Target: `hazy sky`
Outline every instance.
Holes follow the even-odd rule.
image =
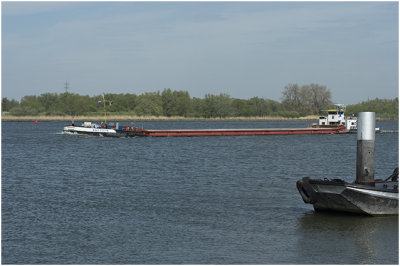
[[[46,92],[64,93],[64,82],[68,80],[71,92],[91,96],[103,93],[135,93],[152,92],[166,88],[189,91],[191,96],[203,98],[206,93],[216,94],[227,93],[234,98],[248,99],[256,96],[280,101],[284,86],[290,83],[306,84],[317,83],[330,89],[334,103],[349,104],[376,98],[393,98],[398,96],[398,2],[146,2],[2,2],[2,96],[19,100],[24,95],[39,95]]]

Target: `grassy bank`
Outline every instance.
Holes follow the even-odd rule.
[[[309,116],[297,118],[275,117],[270,117],[266,116],[262,117],[237,117],[215,118],[182,117],[176,116],[169,117],[165,116],[142,116],[120,115],[107,115],[107,121],[317,121],[319,116]],[[2,121],[66,121],[71,121],[72,117],[68,116],[15,116],[2,114]],[[104,121],[104,116],[77,116],[73,119],[76,121]]]
[[[317,122],[320,116],[308,116],[296,118],[279,117],[275,116],[251,117],[236,117],[214,118],[190,117],[173,116],[169,117],[165,116],[144,116],[122,115],[107,115],[107,121],[113,121],[111,122],[120,121],[310,121]],[[15,116],[3,113],[1,117],[1,121],[36,121],[71,121],[72,117],[68,116],[45,116],[41,115],[35,116]],[[104,121],[104,116],[96,115],[90,116],[77,116],[73,119],[76,121]],[[384,117],[376,117],[376,121],[398,121]]]

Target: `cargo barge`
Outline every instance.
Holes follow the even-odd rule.
[[[195,136],[229,136],[252,135],[282,135],[305,134],[341,134],[349,132],[344,126],[329,128],[276,128],[254,129],[178,129],[160,130],[144,129],[131,126],[121,126],[117,123],[116,125],[100,125],[89,122],[85,122],[80,126],[71,125],[69,126],[65,126],[63,132],[66,134],[89,135],[109,137],[134,137],[138,136],[149,137],[165,137],[188,136],[186,137]]]
[[[276,128],[254,129],[183,129],[161,130],[152,130],[136,129],[144,136],[160,137],[179,136],[229,136],[252,135],[282,135],[305,134],[335,134],[346,133],[349,131],[344,127],[330,128]]]

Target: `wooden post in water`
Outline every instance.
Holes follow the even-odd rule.
[[[374,178],[374,155],[375,133],[375,112],[358,112],[357,133],[357,150],[356,173],[356,179],[355,183],[371,185],[375,185]]]

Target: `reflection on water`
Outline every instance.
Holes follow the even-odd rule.
[[[380,217],[375,217],[336,213],[330,212],[313,212],[302,215],[299,219],[299,225],[297,229],[298,237],[298,255],[301,263],[312,264],[332,264],[343,263],[342,257],[352,258],[352,261],[344,262],[351,264],[370,264],[377,263],[390,264],[394,261],[398,261],[398,253],[393,251],[398,249],[398,216]],[[315,256],[316,251],[326,255],[327,257]],[[380,254],[381,259],[377,262],[377,254]],[[396,258],[393,258],[393,254],[396,254]],[[386,253],[386,256],[381,255]],[[383,262],[382,257],[385,257]]]

